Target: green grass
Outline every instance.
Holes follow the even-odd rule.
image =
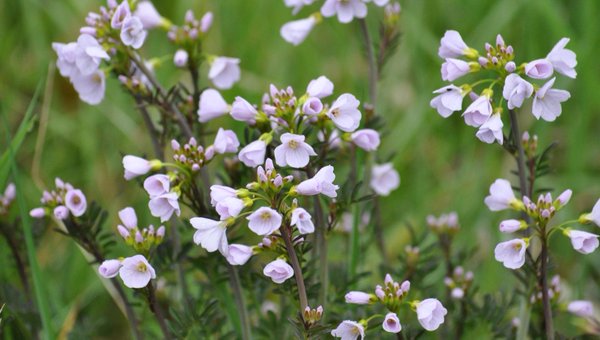
[[[563,217],[588,210],[600,195],[600,76],[600,27],[597,23],[600,2],[589,0],[576,1],[540,0],[523,1],[437,0],[402,0],[401,42],[397,53],[390,59],[379,87],[379,110],[386,120],[386,137],[378,154],[382,161],[394,154],[393,161],[402,176],[402,187],[381,203],[387,242],[398,254],[407,242],[406,222],[423,229],[425,215],[455,210],[459,213],[462,229],[457,242],[463,246],[481,246],[465,266],[477,270],[476,282],[488,293],[506,287],[507,271],[492,258],[493,245],[500,239],[497,224],[505,214],[491,214],[482,203],[490,182],[499,177],[515,179],[509,172],[515,166],[498,145],[484,145],[475,138],[475,131],[455,116],[444,120],[428,106],[433,90],[443,85],[439,75],[438,41],[446,29],[458,29],[469,44],[480,49],[499,32],[514,47],[518,60],[525,61],[544,56],[562,36],[571,37],[569,47],[578,54],[577,80],[558,79],[557,85],[572,92],[572,98],[563,107],[563,115],[554,123],[538,122],[524,109],[520,116],[522,127],[539,136],[542,146],[556,140],[560,143],[551,163],[556,171],[540,183],[558,189],[573,188],[575,195]],[[242,82],[223,94],[228,101],[239,95],[256,102],[271,83],[303,89],[309,80],[325,73],[335,84],[337,93],[352,92],[360,99],[366,97],[367,66],[362,54],[358,24],[343,25],[331,19],[318,26],[301,46],[293,47],[279,38],[279,27],[293,17],[280,0],[233,0],[191,1],[156,1],[160,12],[175,22],[181,22],[185,9],[214,10],[215,20],[207,46],[209,52],[242,58]],[[86,194],[110,211],[108,228],[116,225],[117,211],[126,205],[133,205],[145,212],[146,198],[142,192],[122,179],[121,157],[122,153],[151,154],[151,146],[140,118],[133,108],[133,101],[120,91],[114,78],[108,82],[106,98],[101,105],[92,107],[80,102],[69,83],[56,73],[49,103],[49,124],[35,127],[46,130],[40,161],[41,181],[51,186],[54,177],[59,176],[82,188]],[[0,94],[12,133],[17,128],[38,84],[55,60],[50,42],[75,40],[86,13],[97,8],[101,1],[78,1],[6,0],[0,2],[0,61]],[[52,278],[43,284],[50,295],[53,329],[61,329],[71,313],[105,317],[116,309],[94,273],[71,242],[36,224],[38,258],[44,277]],[[585,257],[574,253],[565,239],[552,245],[562,255],[556,258],[558,273],[573,284],[573,297],[599,298],[597,289],[582,281],[591,267],[600,270],[600,262],[595,254]],[[29,179],[37,133],[30,133],[16,157],[19,168],[25,172],[21,177],[21,188],[29,209],[36,206],[41,190]],[[146,50],[159,57],[174,52],[161,32],[151,32]],[[157,73],[162,82],[169,83],[185,75],[167,62]],[[363,271],[378,262],[373,250],[359,265]],[[105,337],[120,333],[105,326]],[[371,28],[376,29],[373,17],[368,17]],[[0,144],[5,151],[5,138],[1,138]]]

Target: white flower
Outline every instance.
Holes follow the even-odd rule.
[[[264,163],[266,151],[266,143],[260,139],[249,144],[240,150],[238,157],[240,161],[249,167],[256,167]]]
[[[367,304],[371,303],[375,296],[371,294],[360,291],[349,291],[345,296],[345,301],[346,303],[357,304]]]
[[[417,316],[419,322],[423,328],[429,331],[433,331],[437,329],[444,321],[444,317],[447,313],[447,311],[440,302],[439,300],[431,298],[419,302],[416,308]]]
[[[377,194],[381,196],[387,196],[400,185],[400,177],[397,171],[393,167],[393,163],[387,163],[379,165],[374,165],[372,169],[371,177],[370,186],[375,192]]]
[[[512,189],[511,185],[509,181],[505,179],[497,179],[490,187],[489,192],[491,193],[484,200],[485,203],[491,211],[498,211],[513,207],[517,205],[518,201],[515,196]]]
[[[60,74],[64,77],[71,77],[77,73],[80,73],[76,65],[76,59],[78,46],[77,43],[72,42],[67,44],[60,43],[52,43],[52,47],[55,51],[58,57],[56,64],[59,70]]]
[[[210,68],[208,76],[215,86],[220,89],[228,89],[232,87],[235,82],[239,81],[241,73],[239,65],[240,59],[235,58],[223,57],[218,57],[213,60]]]
[[[122,265],[119,271],[119,274],[125,285],[130,288],[142,288],[147,286],[151,279],[157,278],[154,268],[149,263],[143,255],[136,255],[124,259],[121,263]]]
[[[282,217],[278,212],[271,208],[267,207],[260,207],[246,218],[249,222],[248,225],[249,229],[258,235],[269,235],[281,227]]]
[[[235,197],[229,197],[222,200],[215,204],[215,209],[219,215],[221,220],[224,220],[230,217],[237,217],[242,210],[243,210],[245,206],[244,202],[240,199]]]
[[[525,255],[528,244],[522,239],[514,239],[499,243],[495,248],[495,259],[500,262],[502,262],[505,267],[511,269],[517,269],[523,266],[525,262]]]
[[[436,109],[441,116],[445,118],[449,117],[454,111],[458,111],[462,109],[463,94],[462,93],[461,88],[451,84],[434,91],[433,93],[439,94],[430,101],[430,106]]]
[[[255,107],[248,102],[244,98],[237,96],[234,101],[232,105],[230,115],[236,120],[249,123],[251,124],[255,124],[258,112]]]
[[[106,260],[99,266],[98,271],[101,276],[105,278],[112,278],[116,277],[119,273],[119,269],[121,268],[121,263],[120,261],[115,259],[110,259],[112,260]]]
[[[280,284],[284,282],[288,279],[292,277],[294,273],[293,269],[288,263],[281,259],[276,259],[265,266],[263,270],[264,275],[271,278],[274,283]]]
[[[567,310],[571,313],[581,317],[593,317],[594,314],[593,305],[590,301],[582,300],[576,300],[571,302],[570,302],[567,308]]]
[[[508,108],[511,109],[522,106],[524,99],[531,97],[533,93],[533,86],[528,82],[521,78],[518,74],[512,73],[506,77],[504,86],[503,91],[503,96],[508,102]]]
[[[276,147],[274,151],[276,164],[280,166],[289,166],[293,168],[301,168],[306,166],[309,162],[309,156],[316,156],[316,154],[311,146],[304,142],[306,136],[288,133],[284,133],[280,139],[282,144]]]
[[[138,17],[142,23],[145,29],[151,29],[160,26],[163,21],[163,19],[156,9],[150,1],[140,1],[137,5],[134,12],[134,16]]]
[[[357,322],[349,320],[343,320],[337,327],[337,328],[331,331],[331,335],[335,337],[340,338],[343,340],[350,340],[363,339],[365,335],[365,331],[363,325]]]
[[[124,20],[121,28],[120,37],[124,45],[129,46],[135,49],[139,49],[143,44],[147,35],[147,32],[144,28],[144,26],[141,21],[137,16],[130,16]]]
[[[467,125],[475,127],[479,127],[485,123],[489,118],[492,114],[492,108],[490,100],[490,97],[484,94],[480,96],[467,107],[463,114],[464,120]]]
[[[438,55],[442,58],[456,58],[464,55],[468,48],[468,47],[461,37],[460,33],[454,30],[448,30],[441,39],[440,44],[438,51]]]
[[[598,247],[600,243],[598,239],[599,235],[594,234],[582,231],[574,230],[569,230],[564,233],[570,238],[573,248],[580,253],[585,254],[589,254],[593,252]]]
[[[565,90],[553,89],[552,87],[556,78],[553,78],[545,83],[541,88],[536,91],[533,101],[532,112],[537,119],[541,118],[547,121],[554,121],[562,112],[561,102],[567,101],[570,97],[570,93]]]
[[[308,5],[312,4],[315,0],[284,0],[286,7],[293,7],[292,14],[295,15],[299,12],[302,7]]]
[[[227,114],[229,110],[229,105],[225,101],[221,95],[217,90],[209,88],[209,89],[204,90],[200,96],[199,103],[198,112],[199,120],[202,124],[209,121],[220,116]]]
[[[532,78],[537,79],[546,79],[550,77],[553,73],[553,67],[551,63],[546,59],[537,59],[526,64],[525,69],[526,75]]]
[[[85,102],[91,105],[97,105],[103,100],[105,93],[105,73],[101,70],[97,70],[89,74],[85,75],[79,73],[72,76],[71,79],[73,86],[78,93],[80,99]]]
[[[387,332],[392,333],[399,333],[402,329],[399,318],[398,317],[396,313],[390,312],[388,313],[387,313],[382,324],[383,329]]]
[[[232,244],[228,246],[228,251],[226,257],[227,261],[232,265],[242,265],[246,263],[250,258],[253,254],[253,250],[252,247],[240,244]]]
[[[124,169],[124,179],[129,180],[139,176],[144,175],[149,172],[152,168],[151,162],[145,159],[135,156],[129,155],[123,156],[122,162]]]
[[[69,189],[65,195],[65,205],[74,216],[79,217],[85,213],[87,207],[87,203],[86,198],[82,191],[78,189]]]
[[[367,14],[367,8],[365,4],[360,0],[326,0],[321,9],[321,14],[325,17],[329,17],[333,16],[337,14],[338,20],[342,23],[348,23],[352,21],[354,17],[359,18],[364,18]]]
[[[323,98],[331,95],[334,89],[334,85],[327,77],[323,76],[319,76],[319,77],[310,81],[307,87],[306,93],[310,97]]]
[[[176,67],[182,68],[186,66],[187,66],[189,56],[187,52],[186,51],[182,49],[178,49],[174,55],[173,62]]]
[[[290,225],[297,227],[300,234],[305,234],[314,233],[315,227],[312,221],[311,216],[305,209],[301,208],[295,208],[292,212],[291,220]]]
[[[75,63],[77,68],[82,75],[89,75],[97,71],[102,60],[110,60],[109,56],[95,38],[87,34],[83,34],[78,37],[77,44],[77,49],[75,53]]]
[[[288,42],[295,46],[296,46],[303,42],[314,27],[318,21],[312,15],[304,19],[296,20],[288,22],[283,25],[280,30],[280,34],[283,39]]]
[[[564,48],[569,41],[569,38],[562,38],[553,48],[546,57],[552,64],[555,70],[559,73],[571,78],[576,78],[577,73],[574,68],[577,64],[576,58],[576,54],[572,51]]]
[[[226,223],[223,221],[217,221],[201,217],[195,217],[190,219],[191,225],[197,230],[194,234],[193,239],[194,243],[202,246],[206,251],[211,252],[218,250],[223,254],[228,254],[228,244],[226,232]]]
[[[123,23],[131,14],[131,13],[128,0],[124,0],[117,6],[113,15],[111,19],[111,27],[115,29],[119,29],[122,27]]]
[[[322,194],[333,198],[337,196],[336,190],[340,187],[332,183],[335,179],[334,169],[332,165],[327,165],[319,170],[315,176],[300,183],[296,188],[297,192],[301,195],[309,196],[313,195]]]
[[[465,61],[459,59],[451,58],[447,58],[441,67],[441,76],[443,80],[448,81],[453,81],[469,73],[470,69],[469,63]]]
[[[513,233],[526,227],[528,225],[524,222],[519,220],[513,219],[508,219],[510,220],[505,220],[500,223],[499,226],[499,230],[503,233]]]
[[[351,136],[353,143],[366,151],[375,151],[378,147],[380,143],[380,137],[378,132],[372,129],[362,129],[354,132]]]
[[[223,128],[219,128],[213,144],[215,151],[220,154],[229,153],[236,153],[240,144],[235,133],[231,130],[224,130]]]
[[[483,142],[490,144],[497,140],[500,145],[504,144],[503,143],[503,133],[502,131],[503,123],[500,117],[500,114],[493,114],[484,124],[480,126],[478,132],[476,133],[476,137]]]
[[[174,212],[178,217],[181,213],[178,201],[178,194],[174,192],[170,192],[157,196],[151,198],[148,205],[151,212],[152,216],[156,217],[160,217],[161,222],[168,221]]]
[[[358,128],[361,118],[361,114],[358,108],[360,102],[351,94],[341,94],[332,105],[330,109],[327,113],[327,115],[339,129],[348,132],[352,132]]]

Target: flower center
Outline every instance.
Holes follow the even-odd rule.
[[[513,249],[517,251],[521,250],[522,246],[521,243],[516,243],[513,245]]]
[[[298,146],[298,142],[294,140],[290,140],[288,143],[288,147],[292,149],[296,149]]]
[[[264,212],[260,215],[261,219],[265,220],[265,221],[270,219],[271,218],[271,214],[268,212]]]
[[[79,196],[74,196],[71,198],[71,202],[75,205],[79,205],[81,202],[81,200]]]
[[[338,117],[340,113],[339,110],[340,109],[335,109],[331,111],[331,113],[334,117]]]
[[[136,267],[137,271],[144,273],[147,271],[147,267],[144,262],[139,262]]]

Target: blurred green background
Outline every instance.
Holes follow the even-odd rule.
[[[387,63],[379,89],[378,111],[386,120],[384,141],[378,155],[383,161],[393,154],[393,161],[402,178],[401,188],[381,202],[388,248],[400,253],[408,241],[405,225],[409,222],[422,230],[426,214],[457,211],[463,228],[456,241],[463,246],[481,246],[465,267],[476,270],[476,281],[486,293],[507,287],[508,271],[493,259],[493,247],[501,237],[497,229],[498,222],[510,213],[490,213],[483,203],[489,185],[498,177],[516,179],[510,173],[514,161],[497,145],[486,145],[476,139],[475,132],[457,116],[444,120],[429,105],[432,91],[444,85],[440,78],[437,50],[440,39],[446,29],[457,29],[468,44],[480,50],[499,33],[514,47],[517,63],[544,57],[560,37],[571,37],[568,47],[576,52],[578,77],[574,81],[560,76],[556,86],[569,90],[573,96],[563,107],[563,113],[554,124],[535,120],[526,106],[519,115],[522,127],[539,136],[540,146],[559,141],[551,162],[555,171],[540,181],[538,187],[572,188],[575,196],[561,215],[564,220],[589,210],[600,195],[600,73],[600,26],[598,22],[600,2],[594,0],[566,1],[551,0],[506,1],[454,0],[402,0],[400,47]],[[50,81],[37,112],[45,111],[48,124],[36,124],[19,153],[18,162],[32,180],[27,181],[25,195],[31,209],[37,205],[41,190],[58,176],[83,189],[89,199],[97,201],[110,212],[108,227],[116,227],[117,211],[127,205],[136,205],[141,220],[150,221],[144,192],[122,180],[121,154],[151,154],[151,146],[141,119],[134,109],[132,99],[122,92],[116,79],[108,80],[106,97],[101,105],[92,107],[81,102],[67,80],[62,78],[53,67],[56,58],[50,42],[75,40],[87,12],[96,10],[104,2],[69,0],[0,0],[0,99],[13,131],[18,125],[38,83],[46,79]],[[279,26],[294,18],[280,0],[229,0],[195,1],[154,1],[161,14],[176,23],[182,23],[185,10],[191,7],[198,16],[208,9],[216,14],[205,50],[211,53],[241,58],[242,80],[233,89],[222,92],[229,102],[238,94],[255,103],[272,82],[279,86],[291,85],[300,92],[310,80],[324,74],[334,82],[337,94],[349,91],[362,100],[367,96],[367,68],[357,23],[344,25],[334,20],[324,20],[298,48],[288,44],[279,37]],[[99,279],[72,242],[47,229],[39,229],[38,258],[49,281],[44,284],[51,299],[55,328],[67,327],[86,309],[110,313],[114,308]],[[582,280],[591,271],[600,272],[598,254],[583,256],[574,252],[564,237],[553,243],[557,272],[573,284],[572,297],[598,299],[595,282]],[[170,64],[173,50],[162,31],[152,31],[143,50],[145,56],[166,57],[163,66],[157,71],[159,79],[166,85],[188,76]],[[368,20],[374,33],[382,10],[371,5]],[[12,264],[3,250],[2,281],[10,276]],[[373,249],[361,264],[362,270],[372,267],[378,253]],[[299,15],[307,15],[318,8],[313,6]],[[121,324],[113,324],[112,331],[122,329]],[[4,151],[6,139],[2,136],[0,145]],[[111,318],[109,322],[122,322],[121,318]],[[85,322],[107,323],[103,319]],[[241,131],[242,125],[231,124]]]

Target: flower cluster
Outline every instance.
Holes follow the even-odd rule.
[[[514,60],[515,54],[512,46],[505,43],[501,35],[497,36],[495,44],[485,43],[485,51],[482,55],[475,49],[467,45],[457,31],[447,31],[441,40],[438,55],[445,60],[441,68],[442,80],[452,82],[470,73],[485,71],[485,75],[491,74],[495,75],[458,86],[452,83],[433,92],[438,95],[429,103],[442,117],[447,118],[456,111],[461,111],[463,98],[468,95],[474,100],[464,111],[463,116],[466,124],[478,128],[476,135],[484,143],[492,143],[496,141],[500,144],[504,142],[502,114],[504,110],[504,101],[509,111],[521,107],[527,98],[533,97],[532,114],[538,119],[553,121],[562,113],[561,103],[569,99],[570,95],[567,91],[553,88],[556,77],[551,78],[555,72],[575,79],[576,56],[574,52],[565,48],[569,38],[562,38],[549,53],[546,57],[517,65]],[[542,84],[534,84],[531,80],[550,79]],[[495,86],[502,86],[501,94],[495,95]],[[476,88],[485,85],[480,91]],[[528,77],[529,81],[522,77]]]
[[[210,189],[211,204],[221,219],[215,220],[203,217],[190,218],[191,225],[198,230],[194,233],[194,242],[209,252],[219,251],[232,265],[243,265],[257,252],[269,250],[281,253],[281,237],[293,237],[293,226],[299,235],[289,242],[302,242],[302,235],[314,232],[315,228],[310,214],[298,204],[297,197],[321,194],[336,198],[338,186],[333,183],[335,177],[332,166],[325,166],[313,177],[294,185],[295,178],[291,175],[283,176],[277,172],[271,159],[266,159],[264,166],[258,166],[256,173],[256,181],[249,183],[246,188],[236,189],[221,185],[213,185]],[[264,267],[263,273],[279,285],[294,275],[293,268],[284,260],[287,255],[283,254]],[[261,243],[253,247],[241,244],[229,244],[227,234],[234,226],[244,223],[249,230],[263,238]],[[290,233],[283,236],[285,232]]]
[[[562,230],[564,235],[569,237],[574,249],[583,254],[589,254],[599,246],[598,235],[583,231],[575,230],[564,226],[577,222],[584,224],[592,222],[600,226],[600,199],[596,204],[591,213],[584,214],[577,220],[568,221],[557,226],[553,226],[551,222],[556,213],[568,203],[572,195],[572,191],[567,189],[554,200],[550,193],[541,194],[535,202],[526,196],[523,196],[522,200],[516,198],[509,181],[504,179],[498,179],[490,186],[489,195],[484,199],[485,203],[491,211],[510,209],[525,213],[532,220],[529,224],[523,220],[510,219],[502,221],[499,226],[499,230],[504,233],[513,233],[531,228],[535,232],[534,236],[543,237],[550,234],[553,229]],[[514,239],[499,243],[495,249],[495,259],[503,263],[505,267],[512,269],[520,268],[525,262],[527,248],[530,242],[530,237]]]
[[[81,190],[74,187],[69,183],[63,181],[59,178],[55,178],[55,189],[53,190],[43,192],[41,200],[42,207],[35,208],[30,211],[30,215],[35,218],[42,218],[47,215],[53,214],[58,220],[65,220],[71,215],[75,217],[80,217],[86,212],[87,206],[87,201],[85,196]]]
[[[473,272],[469,271],[465,272],[462,267],[458,266],[453,271],[451,277],[444,277],[444,283],[447,288],[450,289],[450,296],[454,299],[459,300],[466,296],[468,290],[471,286],[473,281]]]
[[[5,189],[4,194],[0,196],[0,215],[4,215],[8,213],[8,210],[13,200],[15,199],[16,195],[16,189],[14,184],[13,183],[9,183]]]
[[[365,304],[382,304],[388,311],[382,323],[382,327],[386,332],[395,333],[399,333],[402,328],[398,314],[403,303],[410,290],[410,281],[404,281],[400,283],[393,280],[390,274],[386,274],[383,285],[376,285],[374,294],[360,291],[352,291],[346,294],[345,299],[347,303],[367,305]],[[443,322],[447,311],[437,299],[429,298],[422,301],[417,300],[409,302],[410,307],[417,313],[417,318],[422,327],[429,331],[435,331]],[[357,339],[359,335],[362,339],[368,323],[366,319],[358,322],[346,320],[330,333],[335,337],[339,337],[343,339]]]
[[[394,26],[401,8],[399,2],[391,2],[387,0],[325,0],[320,9],[320,11],[316,12],[305,18],[288,22],[281,27],[280,33],[283,39],[294,45],[298,45],[303,42],[315,26],[323,20],[323,16],[327,18],[336,16],[339,22],[346,24],[351,22],[354,18],[361,19],[365,18],[368,12],[367,3],[373,2],[376,6],[385,7],[385,19],[383,23]],[[295,15],[305,6],[311,5],[316,0],[284,0],[286,6],[293,8],[292,13]]]
[[[456,212],[451,212],[447,214],[443,214],[436,218],[435,216],[431,215],[427,216],[426,221],[428,226],[430,230],[437,234],[444,234],[453,235],[457,233],[460,227],[458,220],[458,216]]]
[[[100,275],[106,278],[113,278],[119,275],[126,287],[139,289],[147,286],[151,279],[156,279],[156,274],[154,269],[143,255],[138,254],[127,258],[106,260],[99,266],[98,271]]]

